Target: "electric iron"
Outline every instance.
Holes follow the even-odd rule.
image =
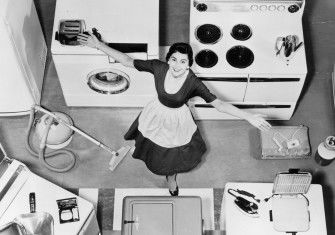
[[[228,193],[234,197],[236,197],[235,198],[234,202],[237,208],[244,214],[250,217],[256,218],[259,217],[258,208],[259,208],[258,203],[261,201],[258,199],[256,199],[254,195],[245,191],[242,190],[228,189]]]

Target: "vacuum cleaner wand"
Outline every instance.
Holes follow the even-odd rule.
[[[115,166],[109,169],[114,170],[115,168],[118,164],[123,159],[130,149],[130,146],[126,146],[117,151],[112,150],[112,149],[101,142],[97,140],[81,130],[70,124],[64,120],[62,118],[47,110],[38,105],[35,105],[34,108],[36,110],[44,113],[49,115],[55,119],[58,122],[65,125],[69,128],[81,135],[95,144],[112,154],[112,158],[110,164],[111,165]],[[121,159],[116,159],[116,157]],[[114,163],[117,162],[117,164]]]
[[[95,139],[79,129],[68,123],[60,117],[49,111],[41,107],[36,105],[35,107],[34,105],[35,110],[40,111],[52,117],[58,122],[65,125],[69,128],[78,133],[92,142],[100,147],[101,147],[106,150],[112,154],[116,154],[117,156],[117,152],[112,150],[111,148],[105,145],[99,141]]]

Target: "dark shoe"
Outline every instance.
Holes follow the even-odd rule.
[[[178,185],[174,191],[170,191],[169,189],[169,193],[172,195],[170,196],[178,196],[179,194],[179,188]]]
[[[174,191],[170,191],[169,189],[169,193],[172,195],[170,196],[178,196],[179,194],[179,188],[177,184],[176,188]],[[166,180],[168,181],[168,176],[166,176]],[[176,185],[177,183],[176,179],[176,175],[175,177]]]

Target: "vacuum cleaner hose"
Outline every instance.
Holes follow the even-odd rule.
[[[26,147],[27,149],[33,156],[38,157],[41,163],[50,170],[56,172],[60,173],[69,171],[74,166],[76,161],[76,157],[74,153],[69,150],[65,149],[60,149],[49,153],[45,153],[46,142],[49,130],[52,123],[52,117],[47,123],[47,127],[45,133],[43,133],[42,139],[40,145],[39,152],[35,151],[32,147],[31,143],[30,142],[30,137],[34,120],[35,112],[34,108],[32,108],[30,112],[30,116],[29,120],[27,133],[26,140]],[[46,160],[46,158],[54,157],[61,154],[64,154],[69,156],[72,160],[66,167],[56,167],[49,164]]]

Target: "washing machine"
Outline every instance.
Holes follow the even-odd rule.
[[[101,0],[97,1],[91,0],[57,0],[55,12],[51,50],[52,56],[67,106],[94,106],[117,107],[142,107],[157,95],[154,86],[153,75],[146,72],[140,72],[133,68],[127,68],[99,50],[80,45],[76,40],[76,34],[91,31],[109,46],[125,53],[135,59],[159,59],[159,33],[158,29],[159,19],[159,0]]]

